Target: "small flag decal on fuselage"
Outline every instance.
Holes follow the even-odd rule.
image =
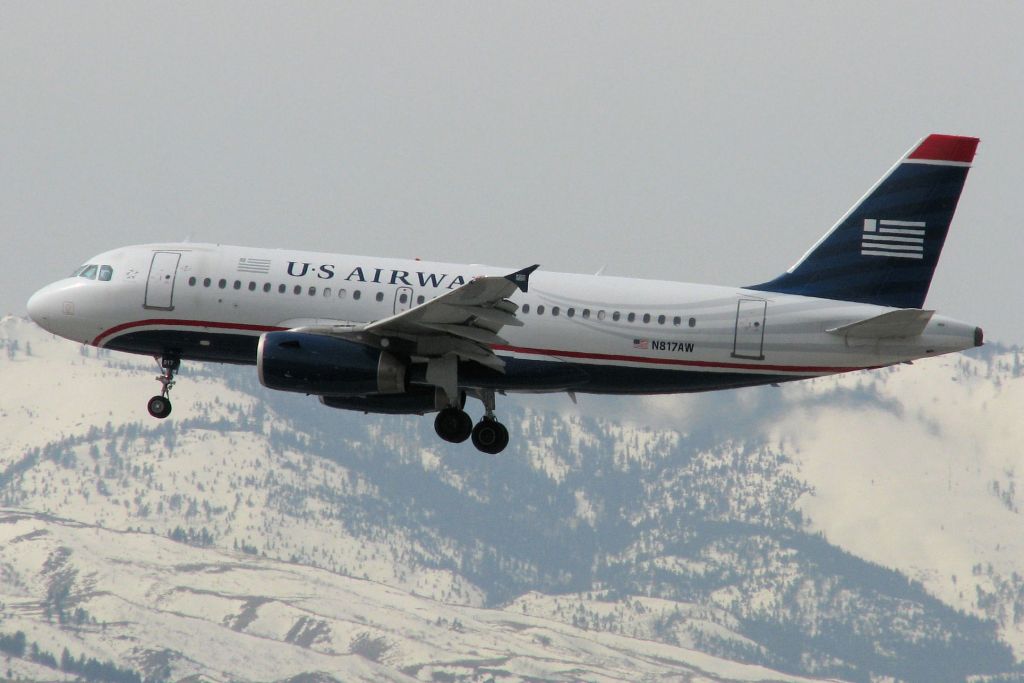
[[[923,259],[923,249],[926,223],[915,221],[864,219],[861,253],[865,256],[879,256],[916,259]]]
[[[650,346],[650,339],[633,339],[633,347],[637,349],[648,350]]]
[[[264,274],[268,274],[270,269],[270,259],[246,258],[244,257],[239,259],[237,271],[242,272]]]

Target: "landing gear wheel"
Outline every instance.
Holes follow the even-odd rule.
[[[147,405],[148,412],[155,418],[162,419],[168,417],[172,409],[171,403],[167,397],[159,395],[150,398]]]
[[[147,402],[147,409],[151,416],[160,419],[164,419],[170,415],[172,407],[168,394],[175,383],[174,377],[180,366],[180,360],[177,356],[168,354],[163,356],[155,357],[163,373],[155,378],[161,383],[162,389],[161,394],[153,397]]]
[[[473,429],[472,421],[468,414],[458,408],[449,407],[440,411],[435,419],[435,430],[439,437],[446,441],[453,443],[460,443],[465,441],[470,435]]]
[[[504,425],[492,418],[485,417],[474,427],[471,434],[473,445],[482,452],[490,454],[496,454],[502,452],[509,443],[509,434]]]

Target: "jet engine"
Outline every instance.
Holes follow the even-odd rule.
[[[299,332],[284,331],[267,333],[261,336],[257,351],[257,371],[261,384],[272,389],[325,396],[362,396],[372,394],[399,394],[406,391],[406,365],[392,354],[373,347],[331,336]]]

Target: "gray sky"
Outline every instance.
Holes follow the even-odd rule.
[[[183,239],[520,266],[540,262],[545,269],[648,277],[735,285],[761,282],[788,268],[915,140],[931,132],[977,135],[983,139],[926,305],[985,328],[990,339],[1024,343],[1024,321],[1016,295],[1022,257],[1024,53],[1018,33],[1024,22],[1023,3],[476,3],[17,3],[0,1],[0,229],[5,241],[0,311],[21,314],[30,293],[98,252],[124,244]]]

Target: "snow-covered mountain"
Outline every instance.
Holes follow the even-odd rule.
[[[809,679],[778,674],[762,667],[732,663],[691,650],[610,633],[592,633],[509,606],[504,609],[482,609],[439,602],[375,582],[356,579],[302,565],[207,548],[190,547],[150,533],[116,531],[41,514],[0,510],[5,628],[22,630],[40,652],[68,653],[77,660],[84,652],[98,661],[113,661],[155,680],[201,676],[206,680],[335,680],[343,681],[472,680],[699,680],[798,681]]]
[[[683,397],[637,399],[580,397],[580,407],[550,398],[502,401],[513,444],[499,457],[437,441],[429,418],[366,416],[327,409],[310,399],[265,391],[249,369],[186,364],[174,393],[175,414],[160,424],[145,414],[145,400],[157,390],[153,361],[96,351],[56,339],[20,318],[0,321],[0,522],[0,651],[17,630],[26,643],[12,670],[31,679],[61,676],[31,657],[31,644],[55,656],[88,657],[162,681],[197,675],[219,680],[356,679],[485,680],[785,680],[798,676],[950,680],[1015,671],[1024,649],[1024,562],[1015,478],[1023,469],[1017,413],[1024,406],[1019,351],[997,347],[893,369],[768,388]]]

